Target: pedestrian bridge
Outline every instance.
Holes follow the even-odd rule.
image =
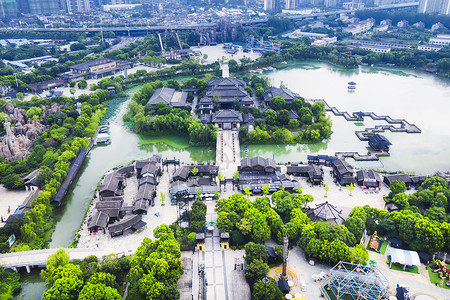
[[[46,266],[47,260],[49,255],[55,254],[58,249],[53,249],[31,250],[29,251],[15,252],[3,254],[0,254],[0,265],[4,268],[9,268],[17,271],[18,268],[25,267],[28,273],[34,267],[40,267],[42,268]],[[103,260],[107,256],[118,257],[126,254],[130,255],[134,253],[110,253],[104,250],[94,249],[68,248],[63,248],[69,255],[71,261],[77,259],[82,260],[89,256],[93,255],[97,257],[98,260]]]

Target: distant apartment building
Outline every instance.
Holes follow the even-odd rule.
[[[373,28],[373,31],[376,32],[386,32],[388,30],[389,26],[390,25],[380,25],[378,26]]]
[[[412,25],[417,28],[421,28],[423,29],[425,28],[425,24],[422,22],[420,21],[414,24]]]
[[[435,13],[439,14],[450,15],[450,0],[419,0],[419,4],[418,11],[420,13],[428,13],[432,14]]]
[[[374,25],[375,21],[373,18],[370,18],[365,20],[350,24],[349,26],[342,29],[344,32],[348,32],[352,34],[353,35],[359,34],[367,31],[371,29]]]
[[[438,51],[442,49],[444,47],[440,46],[424,45],[419,45],[418,48],[418,50],[423,51]]]
[[[386,20],[382,20],[380,23],[380,25],[387,25],[391,26],[392,24],[392,20],[388,19],[384,19]]]
[[[296,9],[298,8],[298,0],[286,0],[285,3],[285,7],[287,10]]]
[[[74,65],[70,66],[70,72],[65,73],[58,75],[63,81],[69,82],[73,80],[76,81],[85,78],[93,78],[97,79],[112,75],[120,71],[130,68],[130,61],[123,61],[113,60],[106,58],[98,59]]]
[[[17,17],[18,12],[17,5],[15,0],[0,0],[0,9],[1,19],[9,19]]]
[[[82,12],[86,12],[91,10],[94,6],[94,4],[92,0],[61,0],[62,7],[66,13]]]
[[[264,0],[264,10],[271,10],[278,9],[280,6],[280,0]]]
[[[409,22],[405,20],[402,20],[397,23],[397,27],[404,28],[402,27],[407,27],[409,24]]]
[[[374,52],[381,53],[387,53],[391,51],[391,47],[379,46],[372,45],[374,46],[366,45],[362,45],[360,48]]]
[[[444,29],[445,27],[442,23],[438,22],[434,24],[431,27],[431,31],[435,31],[440,29]]]
[[[439,34],[435,37],[430,39],[429,43],[433,45],[440,46],[448,46],[450,43],[450,34]]]
[[[17,0],[18,9],[21,13],[35,15],[46,15],[55,14],[61,12],[59,0]]]

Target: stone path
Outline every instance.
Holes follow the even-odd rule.
[[[233,178],[234,173],[237,171],[237,168],[240,163],[240,147],[238,135],[238,131],[226,130],[221,130],[217,133],[216,154],[216,163],[219,167],[219,172],[226,178]]]

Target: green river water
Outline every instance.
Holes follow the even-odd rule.
[[[275,87],[282,83],[295,92],[306,98],[325,99],[330,106],[336,106],[338,110],[351,112],[362,111],[372,111],[379,115],[389,115],[393,118],[403,118],[416,125],[422,130],[422,134],[390,133],[383,133],[392,142],[390,158],[383,158],[378,162],[359,163],[349,160],[356,167],[372,167],[390,170],[404,170],[426,175],[431,174],[438,170],[450,170],[450,133],[447,123],[450,104],[450,81],[432,75],[406,70],[366,67],[362,67],[357,70],[345,70],[322,63],[310,62],[291,65],[285,69],[265,74]],[[127,97],[113,100],[107,113],[107,119],[110,123],[112,140],[110,145],[94,148],[90,153],[78,178],[64,200],[65,204],[50,243],[51,248],[69,246],[84,217],[85,212],[96,188],[97,184],[105,172],[115,167],[128,164],[133,160],[146,158],[157,152],[165,158],[176,158],[186,162],[195,162],[211,161],[215,159],[215,149],[202,147],[189,147],[188,138],[183,136],[163,138],[138,136],[123,123],[122,118],[130,101]],[[332,116],[334,133],[330,139],[319,143],[308,145],[248,145],[249,156],[274,157],[277,162],[304,162],[308,154],[317,153],[333,155],[337,151],[356,151],[366,154],[368,145],[358,140],[354,132],[362,129],[361,124],[346,121],[343,117]],[[44,288],[37,275],[32,275],[18,299],[40,299]],[[363,123],[364,127],[385,124],[385,122],[367,119]],[[355,92],[347,92],[347,84],[350,80],[357,83]],[[140,87],[136,87],[127,91],[130,96]]]

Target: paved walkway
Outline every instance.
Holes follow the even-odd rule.
[[[221,130],[217,133],[216,154],[216,163],[219,167],[219,172],[226,178],[233,178],[234,173],[237,171],[237,168],[240,163],[240,147],[238,135],[238,131],[226,130]]]
[[[235,278],[243,278],[243,271],[235,271],[235,263],[243,258],[245,250],[221,250],[220,245],[220,234],[218,229],[214,226],[214,230],[207,233],[205,241],[205,251],[196,251],[192,257],[193,264],[192,281],[192,291],[193,299],[203,299],[199,293],[200,287],[199,266],[204,264],[205,268],[205,275],[207,284],[206,289],[206,299],[211,300],[243,300],[250,299],[250,290],[246,281],[235,282]],[[206,222],[217,222],[217,214],[214,210],[216,201],[207,201],[207,213]],[[232,190],[230,185],[227,190]],[[232,192],[228,192],[224,194],[232,194]]]
[[[369,259],[377,262],[377,266],[388,280],[390,284],[390,290],[393,294],[397,285],[408,287],[410,296],[417,294],[429,294],[437,299],[446,300],[450,300],[450,291],[440,287],[431,284],[427,270],[424,264],[420,264],[420,274],[411,273],[402,271],[390,270],[386,260],[387,249],[385,255],[379,254],[372,251],[368,251],[369,255]]]

